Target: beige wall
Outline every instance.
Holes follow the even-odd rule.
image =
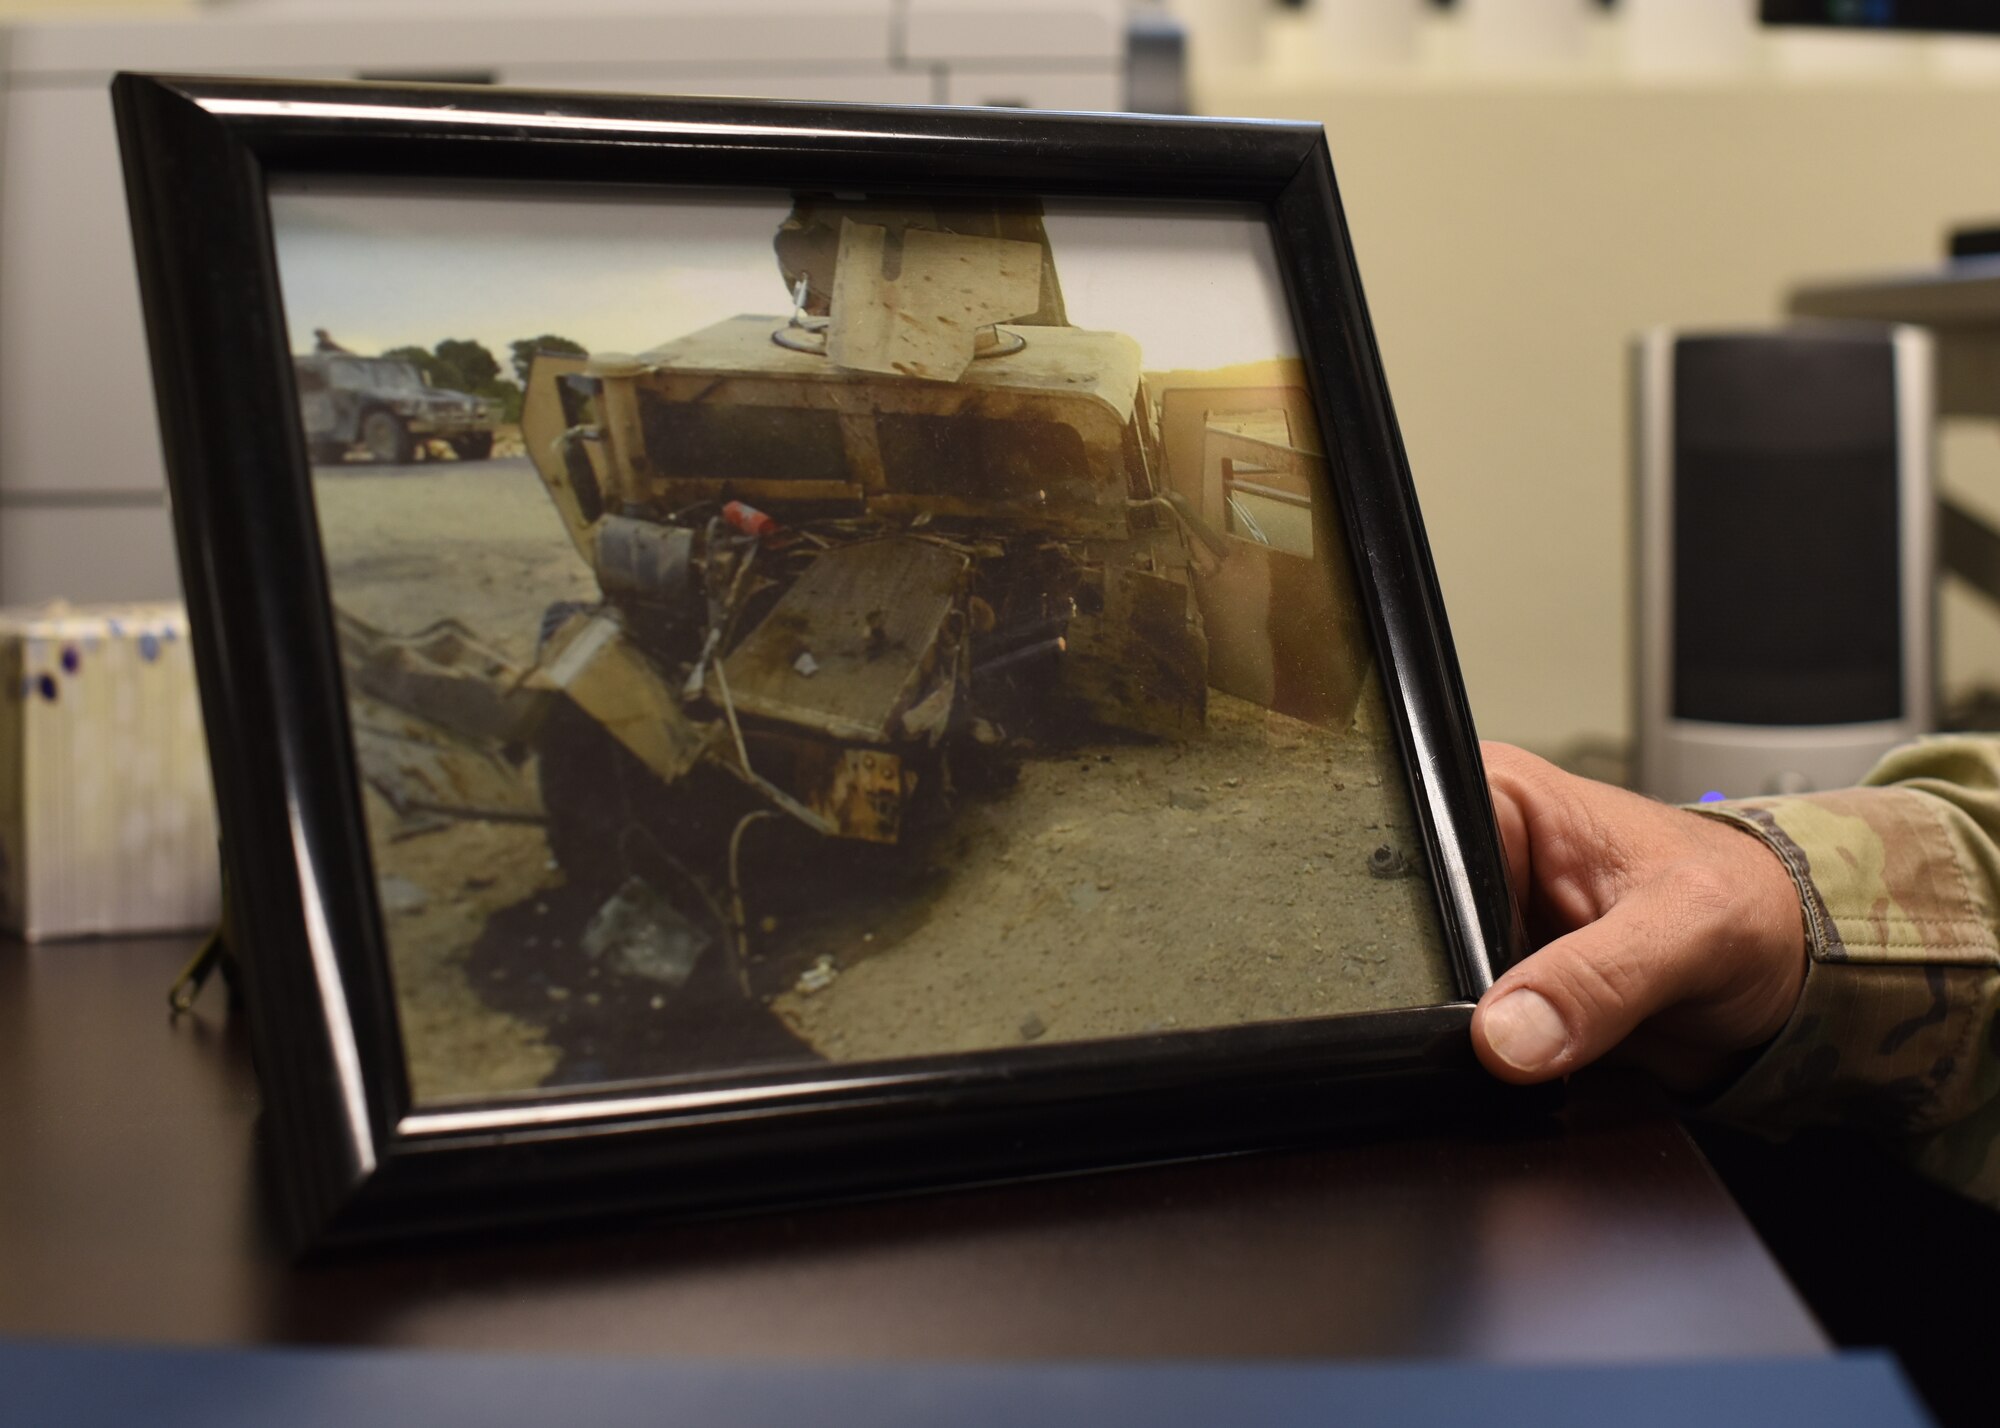
[[[2000,218],[2000,89],[1727,81],[1694,87],[1638,88],[1598,79],[1532,87],[1466,81],[1351,89],[1247,82],[1205,84],[1203,110],[1317,120],[1325,123],[1481,733],[1551,749],[1583,735],[1622,735],[1627,717],[1627,485],[1624,342],[1646,325],[1760,323],[1778,317],[1786,288],[1799,279],[1929,264],[1954,220]],[[1947,671],[1952,682],[2000,681],[2000,630],[1956,593],[1947,600]],[[1951,434],[1948,478],[1980,486],[2000,458],[2000,435],[1976,428]],[[1745,599],[1754,598],[1755,572],[1743,572]]]

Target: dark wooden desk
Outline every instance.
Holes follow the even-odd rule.
[[[762,1218],[557,1235],[475,1246],[403,1249],[299,1270],[276,1255],[261,1216],[254,1145],[258,1105],[244,1038],[212,986],[195,1016],[170,1026],[163,991],[192,944],[170,939],[28,948],[0,941],[0,1334],[117,1337],[192,1343],[318,1342],[663,1355],[892,1358],[1457,1356],[1539,1362],[1825,1352],[1825,1341],[1685,1134],[1669,1119],[1609,1098],[1582,1096],[1556,1131],[1494,1139],[1422,1136]]]

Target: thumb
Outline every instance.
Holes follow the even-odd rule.
[[[1552,942],[1510,970],[1484,995],[1471,1023],[1475,1051],[1491,1073],[1509,1082],[1530,1083],[1567,1075],[1597,1060],[1653,1015],[1682,999],[1692,988],[1696,963],[1695,910],[1688,891],[1661,880],[1632,891],[1599,919]]]

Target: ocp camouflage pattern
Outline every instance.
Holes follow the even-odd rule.
[[[2000,1208],[2000,886],[2000,737],[1943,736],[1894,751],[1855,790],[1713,803],[1698,811],[1732,822],[1761,838],[1786,863],[1800,889],[1810,958],[1804,992],[1790,1022],[1739,1081],[1704,1110],[1717,1118],[1772,1130],[1830,1124],[1859,1130],[1899,1151],[1922,1172]]]

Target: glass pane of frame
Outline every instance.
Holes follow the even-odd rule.
[[[415,1101],[424,1105],[663,1076],[934,1056],[1439,1004],[1457,996],[1435,894],[1264,216],[1245,206],[777,193],[632,193],[287,180],[271,197],[277,254],[380,904]]]

